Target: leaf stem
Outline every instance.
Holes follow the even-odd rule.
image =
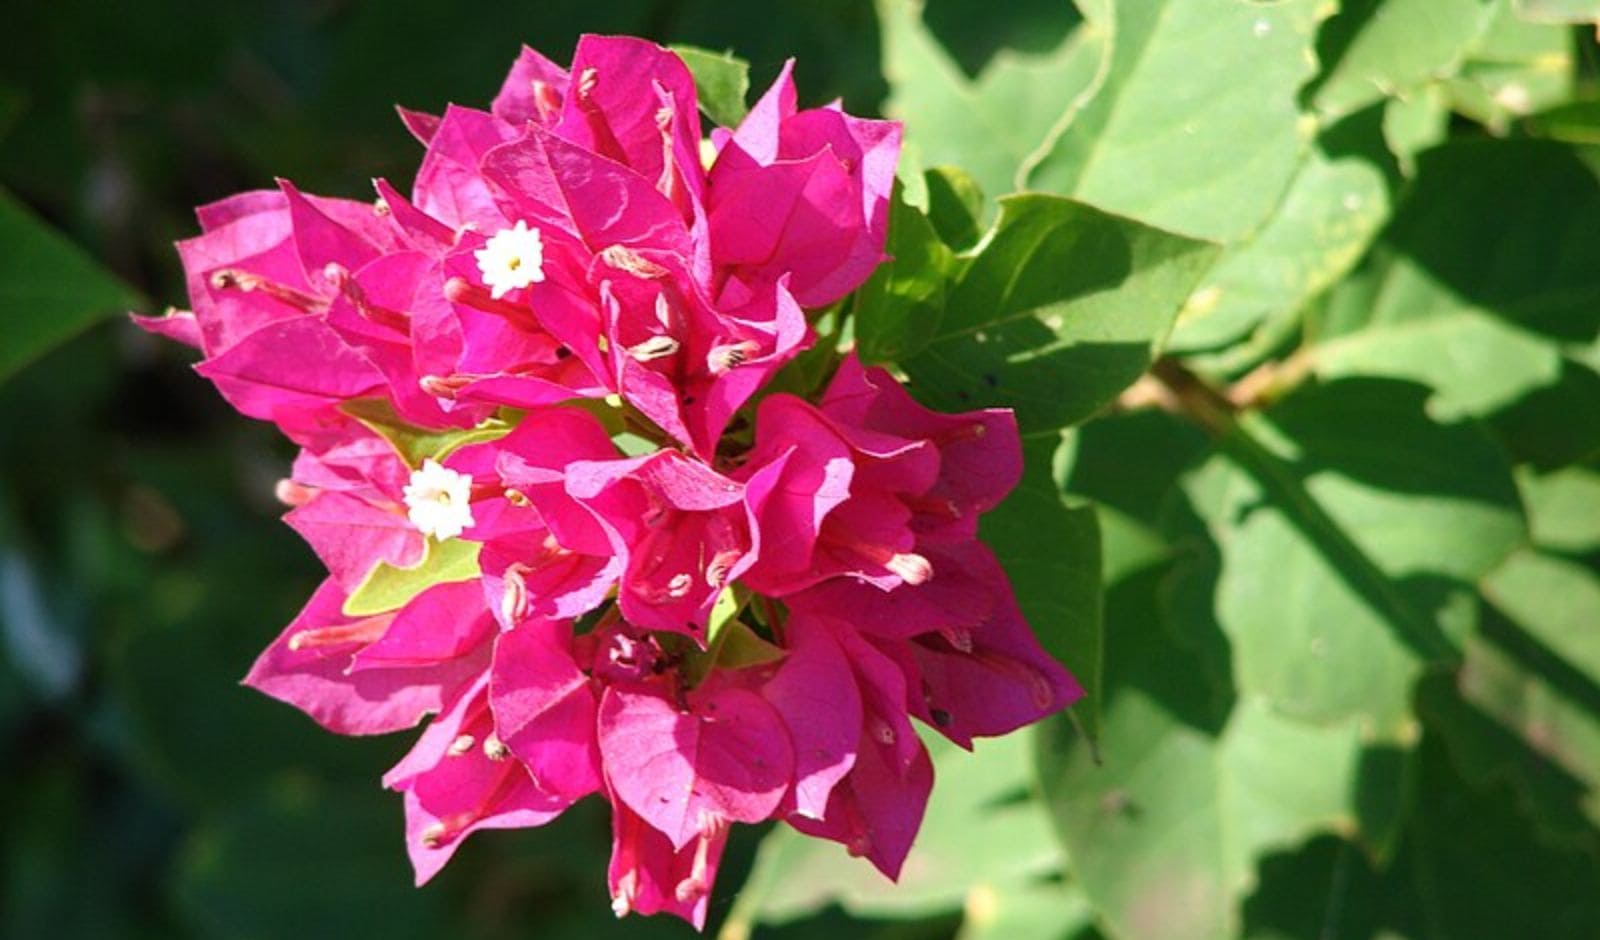
[[[1264,493],[1320,552],[1356,594],[1393,627],[1400,639],[1426,660],[1454,662],[1460,655],[1431,618],[1418,612],[1398,591],[1393,582],[1308,491],[1297,469],[1264,442],[1280,436],[1263,413],[1241,408],[1178,361],[1164,356],[1153,364],[1149,373],[1163,390],[1156,403],[1192,420],[1215,438],[1219,451],[1257,481]]]

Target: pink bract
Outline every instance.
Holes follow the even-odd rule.
[[[737,128],[704,127],[693,75],[677,54],[642,39],[584,36],[566,68],[525,47],[488,110],[451,105],[439,116],[400,110],[425,152],[409,194],[376,179],[371,203],[309,195],[285,181],[200,208],[201,234],[178,245],[193,308],[137,323],[201,351],[197,371],[243,414],[274,423],[300,450],[277,494],[328,576],[244,680],[340,734],[373,734],[427,726],[384,783],[404,794],[407,846],[419,884],[434,876],[472,831],[540,826],[591,795],[610,804],[613,838],[608,884],[617,914],[668,912],[702,928],[730,827],[774,819],[842,845],[895,878],[912,848],[933,782],[933,767],[912,718],[959,743],[1007,732],[1068,706],[1082,691],[1029,631],[998,561],[978,539],[978,520],[1019,482],[1023,461],[1014,417],[1000,408],[945,415],[920,406],[889,372],[822,348],[774,387],[775,376],[819,340],[811,319],[858,288],[883,259],[901,127],[827,107],[800,108],[790,62]],[[815,365],[835,370],[819,394],[804,390]]]

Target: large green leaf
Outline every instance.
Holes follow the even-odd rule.
[[[1100,409],[1143,372],[1194,284],[1216,256],[1217,247],[1144,226],[1066,199],[1040,195],[1021,195],[1002,200],[999,220],[978,247],[946,300],[944,316],[922,350],[902,363],[920,399],[949,411],[989,405],[1012,406],[1024,433],[1048,431],[1076,422]]]
[[[1541,23],[1600,23],[1600,0],[1512,0],[1516,13],[1530,22]]]
[[[1443,750],[1431,745],[1424,748],[1419,788],[1429,798],[1418,801],[1410,839],[1409,870],[1425,930],[1417,929],[1411,936],[1457,940],[1501,940],[1508,937],[1585,938],[1600,936],[1600,891],[1596,891],[1600,864],[1594,851],[1552,846],[1540,840],[1504,787],[1475,793],[1450,772]]]
[[[1312,99],[1318,110],[1329,115],[1342,115],[1379,101],[1386,96],[1407,93],[1429,81],[1454,74],[1472,43],[1485,29],[1501,4],[1498,0],[1345,0],[1338,15],[1326,24],[1317,44],[1325,68]]]
[[[1442,83],[1454,109],[1502,134],[1507,130],[1511,121],[1569,101],[1573,90],[1575,57],[1570,26],[1526,22],[1514,13],[1512,0],[1497,0],[1495,14],[1468,50],[1457,74]]]
[[[1075,709],[1090,736],[1097,733],[1102,664],[1101,571],[1100,533],[1095,509],[1087,505],[1069,505],[1063,498],[1061,479],[1070,462],[1067,448],[1059,434],[1048,434],[1025,441],[1025,472],[1021,484],[1001,505],[982,518],[981,536],[995,551],[1007,573],[1025,615],[1046,649],[1071,670],[1086,692],[1085,698]]]
[[[1592,342],[1600,329],[1600,181],[1574,148],[1550,141],[1473,139],[1453,142],[1419,155],[1416,181],[1360,277],[1339,291],[1338,316],[1323,326],[1343,333],[1368,324],[1423,319],[1468,308],[1489,312],[1533,331],[1577,343]]]
[[[1554,470],[1571,464],[1600,457],[1600,409],[1593,408],[1593,402],[1600,400],[1600,373],[1569,358],[1561,361],[1558,381],[1533,390],[1512,405],[1497,411],[1491,418],[1492,427],[1518,463],[1526,463],[1542,471]]]
[[[889,882],[864,859],[849,857],[839,845],[807,837],[785,826],[767,835],[730,923],[783,923],[817,911],[831,901],[860,916],[912,917],[959,909],[974,890],[1018,886],[1061,868],[1061,853],[1039,801],[1026,799],[1032,785],[1032,733],[1024,731],[996,739],[980,741],[970,754],[931,733],[924,736],[934,760],[936,784],[916,843],[907,859],[898,884]]]
[[[1588,566],[1528,551],[1518,553],[1484,582],[1484,594],[1505,621],[1490,621],[1497,627],[1474,639],[1457,683],[1462,698],[1522,741],[1531,752],[1569,776],[1578,789],[1577,800],[1592,827],[1600,827],[1600,628],[1600,580]],[[1538,772],[1517,760],[1529,774]]]
[[[141,304],[139,296],[4,191],[0,190],[0,295],[0,381],[95,322]]]
[[[1253,237],[1228,251],[1207,275],[1175,329],[1170,348],[1175,351],[1205,349],[1231,342],[1271,314],[1296,310],[1344,276],[1356,263],[1390,216],[1392,190],[1399,175],[1383,135],[1383,111],[1369,108],[1324,131],[1301,163],[1281,205]]]
[[[1415,737],[1409,702],[1412,682],[1426,665],[1454,662],[1460,634],[1471,625],[1470,587],[1527,537],[1511,470],[1490,438],[1476,425],[1440,425],[1424,415],[1425,388],[1390,380],[1354,379],[1304,387],[1263,415],[1250,415],[1222,438],[1223,453],[1189,477],[1187,490],[1222,554],[1214,612],[1231,645],[1233,668],[1240,693],[1265,695],[1285,714],[1324,723],[1360,718],[1375,735],[1403,742]]]
[[[747,113],[746,98],[749,88],[749,63],[727,52],[720,53],[689,46],[676,45],[669,48],[685,62],[694,78],[700,108],[717,124],[729,128],[737,127]]]
[[[1328,7],[1317,0],[1290,0],[1269,4],[1222,0],[1148,0],[1088,9],[1085,29],[1110,35],[1110,63],[1103,81],[1027,177],[1029,187],[1068,194],[1105,209],[1192,236],[1233,241],[1251,233],[1279,203],[1315,127],[1301,118],[1297,90],[1315,71],[1311,46],[1317,23]]]
[[[861,357],[868,362],[892,362],[917,351],[936,330],[942,313],[949,279],[954,273],[955,257],[936,232],[928,217],[904,201],[900,187],[896,187],[885,250],[891,259],[882,263],[856,293],[853,312],[856,343]]]
[[[1311,348],[1309,361],[1316,372],[1326,378],[1360,375],[1384,376],[1424,383],[1432,388],[1435,414],[1444,417],[1463,415],[1487,415],[1518,400],[1533,389],[1557,382],[1561,372],[1561,357],[1553,343],[1490,314],[1464,309],[1423,319],[1376,325]]]
[[[1093,926],[1093,911],[1078,885],[1044,878],[1035,882],[996,886],[980,885],[969,891],[965,906],[965,918],[955,940],[1012,940],[1017,937],[1032,940],[1066,940],[1076,937]]]
[[[1084,24],[1048,56],[1030,56],[1003,50],[975,81],[967,77],[922,22],[922,0],[877,0],[883,47],[883,70],[891,88],[885,111],[906,123],[908,147],[924,165],[953,164],[970,173],[987,193],[1002,194],[1018,188],[1019,172],[1096,85],[1104,62],[1105,34],[1096,24]]]
[[[478,555],[481,547],[479,543],[453,538],[441,542],[429,538],[423,559],[410,568],[401,568],[380,561],[345,601],[343,612],[350,617],[369,616],[399,609],[424,590],[439,584],[476,578],[479,574]]]
[[[1236,935],[1238,906],[1253,884],[1257,857],[1271,849],[1291,847],[1318,831],[1361,831],[1365,805],[1392,807],[1401,782],[1393,762],[1368,749],[1358,721],[1347,721],[1316,728],[1284,718],[1259,696],[1230,701],[1217,698],[1214,681],[1162,627],[1154,604],[1160,571],[1150,569],[1113,586],[1108,597],[1107,693],[1099,758],[1066,723],[1056,718],[1041,728],[1039,757],[1046,802],[1067,847],[1074,875],[1113,936],[1130,940],[1225,938]],[[1387,811],[1374,825],[1393,825]]]
[[[1600,551],[1600,470],[1580,464],[1541,475],[1530,468],[1519,468],[1518,480],[1527,506],[1534,545],[1551,551],[1580,555]]]

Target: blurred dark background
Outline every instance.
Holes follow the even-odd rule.
[[[600,807],[585,806],[548,830],[476,835],[433,885],[414,891],[402,844],[400,798],[380,791],[377,778],[410,744],[404,739],[352,740],[326,735],[296,711],[236,685],[255,656],[306,597],[319,577],[314,557],[277,518],[271,484],[286,471],[290,450],[267,429],[237,417],[188,368],[188,352],[113,320],[100,323],[0,383],[0,869],[0,937],[682,936],[690,931],[674,921],[612,921],[604,881],[608,826]],[[448,100],[485,107],[523,41],[564,62],[581,32],[616,32],[733,51],[749,60],[758,91],[792,54],[806,104],[841,97],[854,112],[874,113],[884,93],[872,5],[856,0],[737,4],[698,0],[452,4],[414,0],[241,3],[28,1],[8,5],[0,35],[0,185],[142,294],[142,313],[186,303],[172,241],[194,233],[191,207],[286,176],[312,192],[369,199],[371,178],[384,175],[404,190],[421,154],[390,106],[439,111]],[[932,0],[927,21],[970,71],[1000,48],[1051,49],[1076,19],[1065,0],[988,4]],[[773,935],[947,936],[952,923],[854,924],[834,914]],[[713,914],[714,926],[747,868],[758,833],[746,830],[731,848]]]

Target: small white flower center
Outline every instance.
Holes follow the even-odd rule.
[[[540,231],[519,220],[513,227],[500,230],[490,237],[484,247],[475,251],[474,256],[485,285],[490,288],[492,299],[499,299],[512,290],[526,287],[533,283],[544,280],[543,265],[543,246]]]
[[[408,519],[421,533],[441,541],[456,537],[474,524],[470,503],[471,479],[466,475],[450,469],[430,458],[425,460],[421,468],[412,472],[410,480],[403,488],[403,497],[408,509]]]

